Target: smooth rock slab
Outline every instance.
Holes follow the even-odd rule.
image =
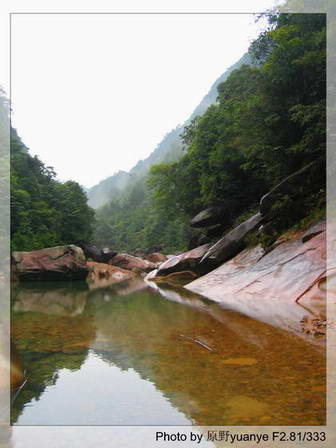
[[[298,232],[295,237],[278,245],[275,249],[265,255],[260,246],[245,250],[232,259],[206,275],[186,285],[185,288],[218,302],[227,307],[280,328],[302,335],[301,322],[307,315],[321,319],[325,319],[325,307],[326,289],[325,285],[326,269],[326,237],[325,232],[319,233],[304,243],[302,241],[303,232]]]

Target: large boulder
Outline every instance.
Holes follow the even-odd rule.
[[[103,263],[108,263],[108,261],[116,255],[117,255],[117,251],[114,250],[110,248],[99,249],[94,245],[81,244],[80,246],[83,250],[86,257],[96,262]]]
[[[114,257],[110,259],[108,264],[122,268],[122,269],[131,270],[138,272],[150,272],[158,266],[151,262],[135,256],[124,253],[123,254],[119,254]]]
[[[202,258],[209,248],[209,243],[204,245],[196,248],[168,259],[168,260],[161,264],[155,272],[146,277],[146,279],[155,280],[171,274],[177,272],[181,272],[190,271],[196,274],[201,275],[210,270],[209,266],[205,263],[202,265],[199,263]]]
[[[83,280],[87,277],[89,270],[83,250],[79,247],[72,245],[65,245],[28,252],[13,252],[12,257],[13,270],[18,279],[23,280]]]
[[[223,207],[218,206],[216,207],[211,207],[201,211],[195,217],[191,219],[190,224],[193,227],[197,227],[195,228],[201,227],[201,228],[210,226],[224,222],[223,221],[225,211]]]
[[[228,260],[240,252],[244,247],[244,239],[246,235],[254,230],[259,226],[263,219],[260,213],[256,214],[238,226],[222,238],[215,244],[209,248],[209,249],[204,255],[201,261],[201,265],[202,264],[212,259],[213,263],[218,265]]]
[[[265,194],[261,199],[260,204],[260,212],[262,216],[266,216],[273,213],[272,208],[284,195],[288,195],[293,201],[298,201],[310,194],[313,191],[319,191],[325,183],[326,177],[326,162],[325,157],[320,157],[320,158],[312,162],[286,178],[272,189],[269,193]]]

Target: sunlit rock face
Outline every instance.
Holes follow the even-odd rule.
[[[73,245],[59,246],[28,252],[13,252],[12,257],[13,270],[16,277],[22,280],[83,280],[87,277],[89,270],[86,263],[86,259],[82,249]]]
[[[235,257],[210,273],[186,285],[187,289],[201,294],[226,306],[273,325],[298,333],[302,333],[302,321],[307,316],[312,316],[317,319],[325,320],[325,292],[326,258],[326,242],[325,225],[321,223],[317,232],[316,226],[306,233],[301,232],[281,238],[274,249],[265,255],[260,246],[252,249],[246,249]]]

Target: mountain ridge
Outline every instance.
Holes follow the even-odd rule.
[[[251,58],[246,52],[239,60],[222,73],[211,86],[211,88],[191,114],[189,118],[181,125],[177,126],[165,135],[161,141],[151,153],[145,159],[139,160],[129,172],[120,170],[116,173],[106,178],[87,190],[88,204],[95,209],[99,208],[119,196],[129,183],[138,180],[147,174],[150,167],[153,165],[164,162],[169,163],[176,161],[183,155],[183,147],[180,136],[185,126],[188,125],[193,118],[204,113],[210,105],[216,103],[217,99],[217,88],[219,84],[227,79],[231,72],[245,64],[251,65]],[[122,175],[119,173],[126,173]]]

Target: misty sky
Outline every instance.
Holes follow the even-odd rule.
[[[261,23],[255,24],[253,15],[211,15],[14,15],[12,19],[12,122],[32,154],[37,154],[45,164],[54,167],[61,180],[73,179],[88,188],[120,169],[130,170],[138,160],[148,156],[168,131],[185,121],[217,78],[243,55],[252,39],[257,36]],[[273,5],[274,1],[253,1],[257,12]]]

